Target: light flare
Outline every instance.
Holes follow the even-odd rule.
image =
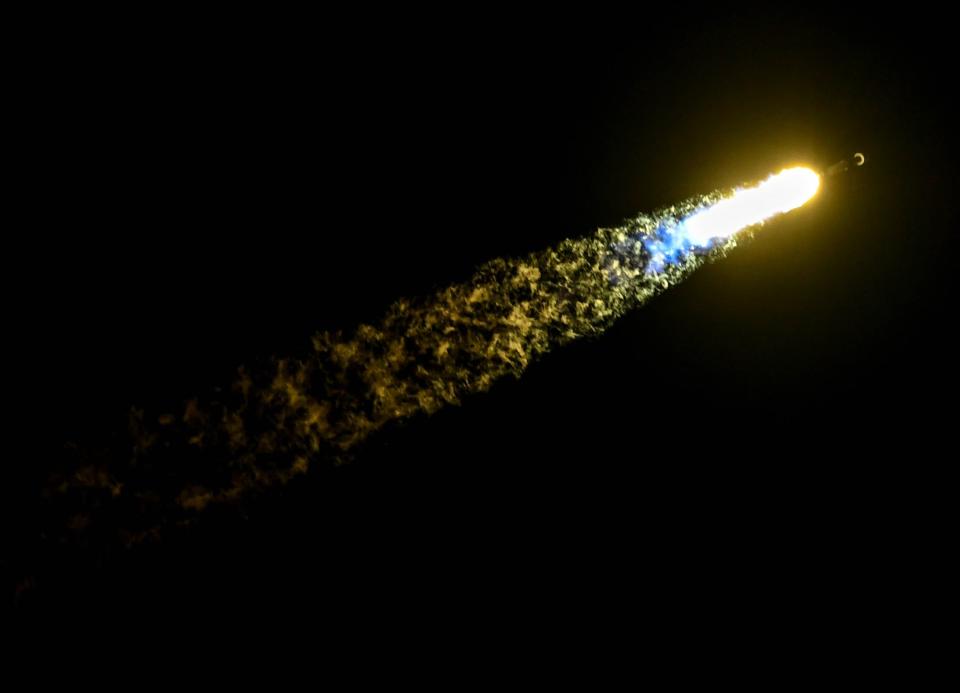
[[[732,195],[713,204],[695,211],[678,221],[662,223],[644,243],[651,256],[647,273],[659,273],[666,265],[676,263],[691,251],[708,248],[742,230],[799,207],[812,198],[819,188],[820,176],[814,171],[805,167],[794,167],[773,175],[755,187],[737,189]]]

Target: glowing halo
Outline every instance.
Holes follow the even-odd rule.
[[[861,153],[854,153],[854,161],[857,166],[862,166],[865,162],[865,156]]]

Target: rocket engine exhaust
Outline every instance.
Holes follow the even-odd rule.
[[[520,258],[499,258],[480,267],[472,278],[417,301],[398,300],[376,324],[365,324],[348,333],[320,333],[313,338],[313,348],[300,358],[277,358],[257,372],[240,370],[233,386],[185,403],[181,411],[131,411],[127,437],[108,450],[77,450],[49,480],[44,496],[50,506],[45,534],[53,544],[72,541],[73,527],[105,526],[112,541],[128,547],[159,536],[163,527],[184,526],[208,506],[238,502],[261,489],[282,485],[316,465],[338,464],[385,425],[428,414],[489,389],[502,376],[519,376],[529,364],[547,352],[579,338],[599,335],[619,317],[679,282],[705,262],[724,256],[749,231],[807,203],[816,193],[822,176],[811,168],[793,166],[755,184],[696,197],[649,214],[638,214],[614,228],[603,228],[590,235],[563,240],[551,248]],[[136,522],[125,527],[110,510],[115,507],[137,507]],[[864,163],[862,153],[827,168],[830,177]]]

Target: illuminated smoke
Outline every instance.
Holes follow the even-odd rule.
[[[612,321],[678,281],[705,261],[723,254],[737,244],[737,232],[801,205],[816,192],[820,178],[810,169],[792,168],[771,177],[756,187],[703,196],[580,239],[565,240],[553,248],[518,259],[497,259],[481,267],[470,281],[449,287],[424,300],[398,300],[377,325],[361,325],[349,335],[324,333],[314,337],[309,357],[276,360],[268,370],[241,372],[230,390],[187,403],[181,412],[132,412],[128,442],[114,450],[78,452],[74,461],[52,478],[46,495],[58,512],[67,535],[87,527],[114,503],[136,508],[136,524],[114,528],[120,541],[129,545],[159,534],[161,526],[188,524],[195,513],[212,504],[239,500],[251,491],[284,483],[318,463],[338,462],[385,424],[433,412],[487,389],[503,375],[518,375],[537,357],[574,339],[601,334]]]

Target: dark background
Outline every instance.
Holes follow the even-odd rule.
[[[40,578],[29,608],[39,612],[123,612],[148,621],[173,615],[311,614],[328,627],[403,629],[407,623],[564,624],[609,615],[681,629],[685,621],[819,624],[837,619],[880,630],[930,597],[916,587],[940,574],[953,386],[952,224],[945,87],[950,69],[937,18],[790,12],[757,17],[748,12],[672,17],[478,17],[400,16],[49,18],[23,59],[32,157],[22,176],[32,212],[19,220],[18,257],[8,256],[19,354],[8,365],[26,394],[18,398],[16,475],[34,488],[62,442],[120,428],[132,403],[162,409],[232,377],[236,365],[303,350],[312,332],[376,320],[392,301],[466,279],[483,260],[533,251],[699,193],[759,178],[792,163],[823,166],[862,150],[868,165],[826,185],[810,205],[759,233],[757,240],[623,319],[601,338],[562,348],[486,395],[376,437],[350,466],[319,472],[230,516],[217,516],[156,546]],[[20,539],[30,533],[29,511],[21,511]]]

